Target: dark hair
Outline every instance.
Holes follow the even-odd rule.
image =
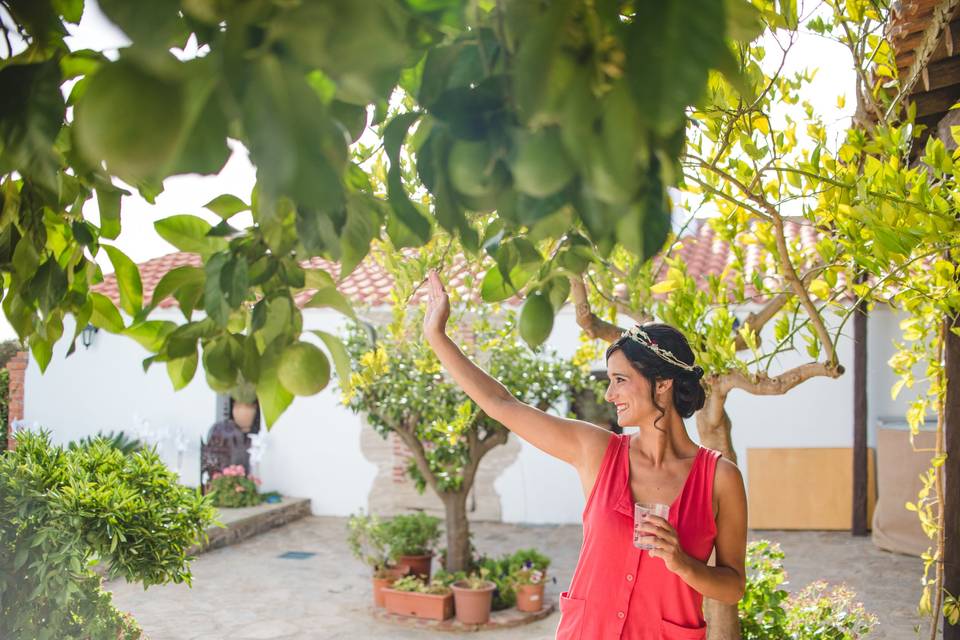
[[[633,367],[651,383],[651,400],[660,413],[654,425],[665,415],[665,409],[657,404],[655,397],[655,381],[669,379],[673,380],[673,403],[679,414],[684,418],[688,418],[705,405],[705,392],[700,382],[704,372],[701,367],[695,365],[693,371],[688,371],[668,362],[644,345],[629,337],[624,336],[616,340],[607,350],[604,358],[608,360],[615,351],[622,351]],[[695,361],[694,355],[685,336],[673,326],[662,323],[649,323],[641,325],[643,329],[656,345],[670,352],[682,362],[693,365]]]

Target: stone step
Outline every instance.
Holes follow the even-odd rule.
[[[210,539],[204,546],[196,545],[189,550],[189,554],[194,555],[210,550],[237,543],[269,530],[307,516],[311,513],[309,499],[283,496],[279,503],[264,503],[253,507],[233,508],[220,508],[218,517],[224,528],[213,526],[206,531]]]

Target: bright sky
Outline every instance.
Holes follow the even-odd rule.
[[[115,244],[137,263],[177,250],[157,235],[153,225],[154,221],[171,215],[188,213],[202,217],[213,223],[219,221],[217,216],[203,209],[203,205],[222,193],[233,194],[248,202],[250,193],[255,181],[255,172],[242,145],[231,142],[234,153],[220,175],[206,177],[193,175],[173,177],[165,180],[165,189],[152,206],[131,189],[132,195],[122,199],[122,231]],[[802,36],[794,46],[786,66],[788,73],[806,68],[818,68],[812,91],[808,98],[818,112],[825,115],[834,136],[844,130],[855,106],[854,79],[849,53],[840,45],[816,36]],[[125,36],[105,18],[94,0],[86,0],[82,23],[71,31],[69,44],[72,49],[88,48],[102,51],[113,58],[116,50],[129,42]],[[772,64],[779,64],[779,47],[770,39],[766,47],[769,53],[767,60]],[[83,212],[95,223],[100,223],[96,202],[90,201]],[[16,337],[4,318],[0,317],[0,339]],[[249,214],[241,214],[230,222],[236,226],[250,224]],[[846,96],[846,107],[843,111],[836,109],[838,95]],[[100,258],[105,272],[112,270],[105,257]],[[680,227],[685,221],[679,215],[674,225]],[[184,53],[189,56],[195,54],[195,49]]]

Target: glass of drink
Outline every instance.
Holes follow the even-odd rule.
[[[635,547],[645,550],[651,550],[656,540],[655,536],[642,533],[640,528],[645,521],[648,513],[668,520],[670,506],[665,504],[657,503],[635,503],[633,543]]]

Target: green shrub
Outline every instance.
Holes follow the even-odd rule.
[[[440,536],[440,519],[422,512],[398,515],[383,523],[385,535],[391,550],[391,556],[395,559],[401,556],[411,556],[426,555],[434,551]]]
[[[352,514],[347,522],[348,532],[347,541],[353,555],[366,564],[374,571],[374,577],[383,577],[390,561],[390,547],[383,523],[374,514],[366,515],[362,511],[358,514]]]
[[[100,439],[104,440],[107,445],[117,449],[123,453],[128,455],[144,448],[142,444],[138,439],[130,437],[123,431],[105,433],[101,431],[94,436],[89,436],[68,443],[67,447],[71,450],[92,445],[96,440]]]
[[[855,593],[842,586],[829,589],[824,581],[814,582],[792,598],[781,586],[787,581],[783,563],[785,555],[777,544],[763,540],[749,542],[747,550],[747,577],[745,594],[738,605],[743,640],[780,640],[787,638],[794,640],[857,640],[866,636],[877,621],[875,616],[866,612],[861,603],[854,603]]]
[[[214,473],[209,483],[209,492],[213,506],[223,508],[235,508],[259,505],[263,500],[258,490],[259,479],[252,475],[247,475],[242,465],[231,465],[218,472]]]
[[[389,588],[400,591],[422,593],[436,595],[445,595],[452,592],[448,584],[441,580],[433,579],[428,583],[418,576],[405,576],[395,581]]]
[[[842,585],[830,588],[825,581],[815,581],[789,600],[787,629],[791,637],[795,637],[803,640],[854,640],[866,636],[877,621],[875,616],[865,611],[862,604],[854,601],[855,595],[850,589]]]
[[[16,449],[0,456],[0,638],[61,639],[139,638],[137,625],[113,608],[110,594],[101,589],[101,578],[91,569],[98,561],[106,564],[108,578],[120,577],[145,585],[191,582],[190,561],[187,550],[196,542],[205,540],[205,530],[214,522],[214,511],[198,491],[181,486],[155,453],[144,450],[128,456],[100,441],[70,451],[51,445],[48,433],[18,433]]]

